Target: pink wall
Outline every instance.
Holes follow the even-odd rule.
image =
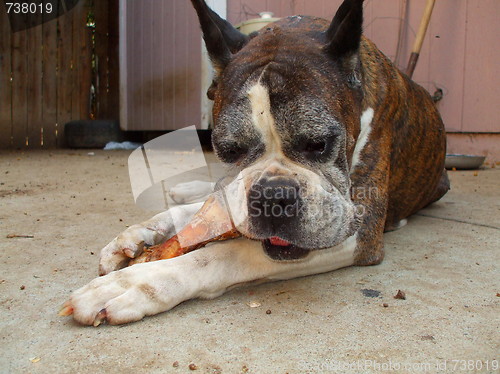
[[[500,132],[500,107],[498,103],[500,95],[500,76],[498,72],[498,62],[500,58],[500,51],[498,47],[500,4],[500,0],[437,0],[436,4],[414,76],[414,80],[421,84],[432,94],[440,87],[444,92],[444,97],[438,105],[449,132]],[[396,63],[401,68],[405,69],[426,1],[422,0],[407,0],[407,12],[403,14],[404,0],[365,0],[365,35],[374,41],[387,56],[394,60],[396,54],[400,24],[404,19],[400,57]],[[305,14],[331,18],[343,0],[228,0],[228,19],[233,23],[238,23],[244,20],[257,17],[260,11],[273,11],[277,17],[298,14]]]
[[[415,81],[422,85],[432,94],[438,88],[444,89],[444,97],[438,104],[448,132],[498,133],[488,137],[476,136],[472,142],[464,134],[449,140],[450,150],[457,153],[476,152],[500,159],[499,143],[500,133],[500,75],[498,71],[500,52],[498,47],[500,0],[437,0],[414,77]],[[126,20],[128,29],[121,36],[127,46],[126,65],[126,82],[122,90],[125,99],[121,105],[126,111],[122,118],[122,126],[129,130],[160,130],[173,129],[200,123],[201,111],[201,36],[196,16],[188,1],[131,0],[120,2],[127,5]],[[365,34],[376,43],[385,54],[395,60],[401,26],[400,54],[396,64],[405,69],[426,1],[422,0],[365,0]],[[227,0],[228,18],[233,24],[257,17],[260,11],[273,11],[277,17],[298,14],[307,14],[331,19],[343,0]]]
[[[491,165],[500,162],[500,134],[498,133],[493,134],[489,133],[447,133],[447,153],[456,154],[469,154],[486,156],[486,162],[489,162]]]

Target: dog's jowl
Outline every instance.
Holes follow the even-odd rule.
[[[198,297],[209,298],[219,296],[232,286],[254,281],[284,279],[329,271],[347,266],[379,264],[383,258],[383,232],[403,226],[406,218],[444,195],[450,186],[444,169],[445,137],[443,123],[428,93],[403,74],[362,34],[363,0],[345,0],[331,22],[319,18],[299,16],[285,18],[249,36],[243,35],[210,9],[203,0],[191,0],[199,18],[206,46],[215,70],[215,77],[207,95],[213,100],[213,147],[218,158],[236,170],[237,177],[224,190],[237,229],[244,237],[234,240],[212,243],[201,249],[173,259],[134,265],[120,270],[126,260],[139,254],[145,244],[155,244],[174,234],[173,220],[186,223],[201,205],[195,204],[171,209],[123,232],[102,250],[100,268],[101,276],[72,294],[67,306],[72,309],[76,320],[84,324],[98,324],[104,320],[112,324],[131,322],[169,309],[185,300]]]

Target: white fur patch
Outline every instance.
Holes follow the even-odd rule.
[[[386,228],[386,231],[395,231],[400,229],[405,226],[406,226],[407,222],[407,219],[402,219],[397,223],[392,226],[393,227]]]
[[[272,114],[268,89],[259,82],[258,82],[248,90],[248,95],[252,110],[252,121],[254,125],[261,134],[263,139],[265,140],[266,148],[266,152],[271,152],[276,154],[281,151],[281,142],[275,127],[275,120]]]
[[[371,123],[373,119],[374,113],[373,108],[369,108],[363,112],[360,120],[361,126],[360,133],[357,140],[352,158],[351,166],[350,171],[352,173],[356,167],[360,164],[361,160],[361,153],[368,141],[369,136],[371,132]]]
[[[355,253],[357,246],[357,233],[348,238],[337,246],[327,249],[313,251],[305,261],[294,264],[290,264],[286,270],[284,269],[273,276],[267,277],[270,279],[279,279],[277,280],[292,279],[298,277],[327,272],[353,265],[355,258]],[[277,263],[281,266],[285,265]]]

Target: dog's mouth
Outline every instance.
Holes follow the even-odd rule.
[[[271,237],[262,241],[264,249],[267,255],[274,260],[286,261],[287,260],[297,260],[306,257],[310,253],[310,249],[305,249],[294,245],[278,237]]]

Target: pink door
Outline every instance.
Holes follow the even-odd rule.
[[[172,130],[192,125],[201,126],[201,37],[195,12],[188,1],[120,0],[120,98],[121,106],[120,111],[121,127],[125,130]]]

